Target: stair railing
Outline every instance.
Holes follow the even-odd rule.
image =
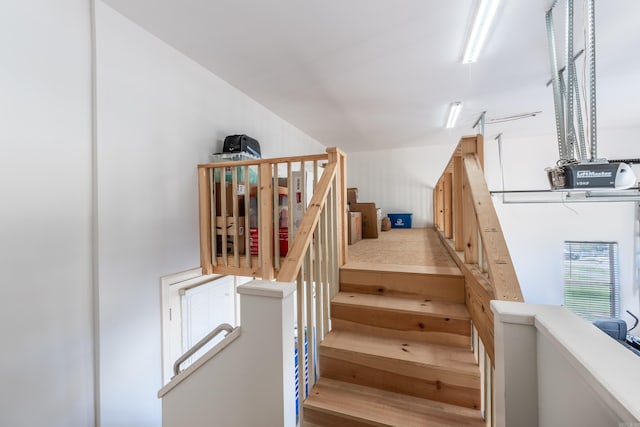
[[[490,304],[490,300],[524,301],[520,287],[506,243],[484,176],[484,151],[482,135],[462,137],[459,143],[434,189],[433,200],[434,223],[445,245],[465,276],[465,303],[470,313],[474,327],[474,351],[481,370],[483,413],[488,423],[492,424],[493,395],[492,384],[494,362],[494,320]]]
[[[200,233],[200,252],[203,274],[224,274],[244,276],[270,280],[278,276],[282,262],[293,244],[297,230],[307,209],[308,188],[316,189],[321,169],[344,158],[344,153],[330,147],[325,154],[265,159],[259,159],[202,164],[198,165]],[[343,222],[342,217],[335,220]]]
[[[299,389],[298,410],[302,415],[302,403],[315,383],[318,371],[316,348],[329,332],[329,300],[339,292],[339,268],[346,263],[347,249],[346,196],[346,156],[340,149],[328,148],[326,154],[307,156],[204,164],[199,166],[199,192],[201,259],[203,274],[229,274],[296,283],[298,378]],[[308,202],[307,187],[311,196]]]

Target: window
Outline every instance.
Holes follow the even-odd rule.
[[[614,242],[584,242],[566,241],[564,245],[564,260],[565,306],[582,317],[590,321],[600,318],[608,318],[619,317],[620,309],[618,263],[618,245]]]

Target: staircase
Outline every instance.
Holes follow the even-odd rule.
[[[320,379],[304,403],[304,426],[432,426],[484,425],[480,410],[480,373],[471,348],[471,324],[469,314],[464,304],[464,277],[456,267],[420,267],[403,265],[351,263],[340,269],[340,291],[331,302],[332,330],[319,347]]]

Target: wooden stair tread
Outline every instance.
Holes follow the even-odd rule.
[[[329,416],[325,420],[336,420],[332,416],[339,417],[346,420],[340,425],[365,425],[410,427],[415,426],[457,426],[461,425],[480,426],[484,425],[484,421],[481,416],[480,411],[387,391],[325,378],[321,378],[312,390],[309,396],[304,402],[305,418],[310,418],[310,422],[320,425],[333,425],[323,421],[323,415]]]
[[[359,270],[370,271],[393,272],[404,273],[425,274],[451,276],[464,276],[458,267],[438,266],[419,266],[411,265],[389,264],[385,264],[361,262],[348,262],[340,268],[343,270]]]
[[[387,295],[369,294],[349,292],[339,292],[332,301],[333,304],[368,307],[386,311],[403,313],[410,312],[436,317],[457,319],[470,320],[470,316],[465,305],[460,303],[434,300],[420,296],[412,295]]]

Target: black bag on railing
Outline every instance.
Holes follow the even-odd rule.
[[[244,135],[231,135],[226,137],[224,141],[223,148],[223,152],[228,153],[246,152],[259,158],[261,157],[260,145],[258,141],[248,136],[243,134]]]

